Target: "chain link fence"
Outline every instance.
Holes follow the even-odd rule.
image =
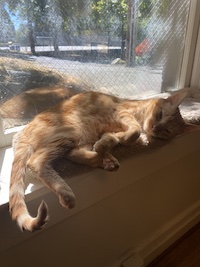
[[[0,97],[3,104],[15,96],[30,89],[56,85],[62,83],[81,89],[85,88],[132,98],[140,97],[144,95],[152,95],[161,91],[172,90],[177,87],[181,68],[186,30],[190,4],[190,0],[77,0],[73,1],[65,0],[35,0],[31,1],[25,0],[1,0],[0,7]],[[27,113],[27,110],[20,113]]]

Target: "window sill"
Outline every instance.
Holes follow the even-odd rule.
[[[125,165],[134,164],[133,173],[137,173],[139,175],[131,177],[131,181],[123,180],[124,186],[128,186],[130,182],[131,183],[135,182],[139,179],[149,174],[157,171],[157,170],[174,162],[181,158],[186,156],[200,149],[200,132],[194,132],[189,134],[188,134],[175,138],[163,146],[159,147],[156,150],[144,152],[137,155],[128,159],[124,159],[119,170],[115,173],[110,173],[100,170],[86,170],[86,174],[75,174],[73,180],[64,175],[63,179],[67,179],[69,184],[80,183],[84,178],[87,179],[95,177],[108,177],[106,176],[114,177],[118,176],[117,174],[119,173],[119,177],[124,176],[124,172],[122,172],[126,169]],[[9,197],[9,190],[10,176],[13,158],[13,148],[11,147],[0,148],[0,205],[8,203]],[[28,201],[32,199],[31,195],[36,195],[32,197],[34,198],[41,195],[40,191],[44,191],[46,192],[49,190],[40,190],[44,188],[42,183],[32,177],[27,177],[27,185],[26,189],[25,194],[28,198]],[[164,153],[165,157],[161,157],[160,154]],[[83,167],[83,173],[86,169]],[[144,169],[143,166],[147,166]]]
[[[85,193],[92,188],[92,191],[96,188],[97,189],[104,187],[104,183],[107,184],[102,197],[106,197],[107,194],[111,194],[125,187],[150,174],[155,172],[160,169],[171,164],[176,161],[200,149],[200,132],[194,132],[175,138],[165,145],[151,151],[143,152],[133,156],[133,157],[123,159],[119,171],[112,173],[107,172],[98,169],[92,170],[82,174],[74,175],[73,180],[72,178],[62,177],[73,187],[81,187],[81,191]],[[9,195],[9,185],[10,175],[13,157],[13,151],[12,147],[0,148],[0,205],[8,203]],[[27,187],[25,193],[28,202],[32,200],[32,199],[37,198],[50,191],[45,188],[41,182],[31,177],[27,177]],[[124,177],[127,172],[126,170],[130,166],[134,166],[132,170],[132,175],[128,175],[129,179]],[[119,180],[114,187],[112,178],[116,179],[117,176]],[[93,195],[98,196],[97,192],[90,192]],[[87,180],[88,187],[83,185]],[[77,201],[79,197],[77,193]]]

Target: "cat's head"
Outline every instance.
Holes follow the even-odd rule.
[[[186,96],[188,91],[182,90],[165,99],[159,98],[161,99],[155,99],[150,101],[150,105],[146,108],[146,117],[143,124],[143,128],[146,133],[151,136],[157,137],[161,139],[168,139],[181,134],[185,132],[189,132],[195,130],[197,126],[186,124],[181,115],[179,110],[179,106]]]

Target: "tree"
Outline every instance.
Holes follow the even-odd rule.
[[[25,22],[27,26],[29,35],[29,42],[32,54],[36,54],[35,49],[36,33],[41,35],[42,34],[47,35],[53,39],[54,50],[57,55],[59,50],[58,46],[59,42],[59,37],[63,31],[67,32],[74,28],[75,24],[77,26],[76,29],[78,31],[82,29],[82,25],[80,15],[85,5],[85,1],[81,0],[76,0],[72,1],[68,0],[53,0],[55,1],[47,0],[4,0],[8,5],[10,12],[16,13],[14,12],[18,11],[21,20]]]
[[[121,45],[122,51],[124,51],[125,39],[127,27],[127,10],[128,8],[126,0],[93,0],[92,9],[92,15],[94,27],[94,30],[101,33],[107,33],[108,39],[108,45],[110,41],[113,35],[121,37]]]
[[[35,46],[35,33],[38,31],[49,31],[53,36],[53,40],[54,46],[56,53],[58,50],[58,46],[57,37],[60,30],[60,26],[62,23],[62,19],[59,15],[59,7],[56,6],[56,1],[42,0],[15,0],[17,1],[9,0],[4,1],[7,2],[9,10],[14,13],[18,11],[22,21],[26,23],[28,31],[29,43],[31,48],[31,52],[36,55]]]
[[[21,19],[27,22],[28,33],[29,37],[29,41],[31,49],[32,54],[36,54],[35,49],[34,27],[33,23],[34,21],[37,9],[36,8],[36,4],[37,0],[30,0],[32,1],[26,0],[14,0],[16,1],[9,0],[5,0],[5,1],[8,5],[9,11],[15,13],[17,9],[21,18]]]
[[[152,3],[156,0],[93,0],[93,18],[95,30],[102,32],[107,33],[108,37],[112,36],[114,33],[121,38],[122,42],[121,43],[122,59],[125,59],[125,46],[126,44],[126,61],[128,66],[130,66],[134,63],[135,57],[135,49],[139,42],[143,41],[145,37],[145,30],[149,20],[151,13],[152,7]]]
[[[0,30],[1,34],[0,38],[0,42],[7,43],[9,41],[13,41],[15,38],[15,29],[13,24],[10,18],[10,16],[6,9],[4,4],[1,1],[0,3]]]

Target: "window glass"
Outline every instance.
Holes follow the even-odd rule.
[[[190,0],[78,0],[56,0],[52,1],[48,0],[21,1],[3,0],[0,5],[0,112],[4,125],[4,129],[27,123],[39,112],[60,101],[82,90],[95,90],[127,97],[136,98],[145,95],[151,95],[176,88],[179,80],[184,47],[185,36],[189,10]]]

